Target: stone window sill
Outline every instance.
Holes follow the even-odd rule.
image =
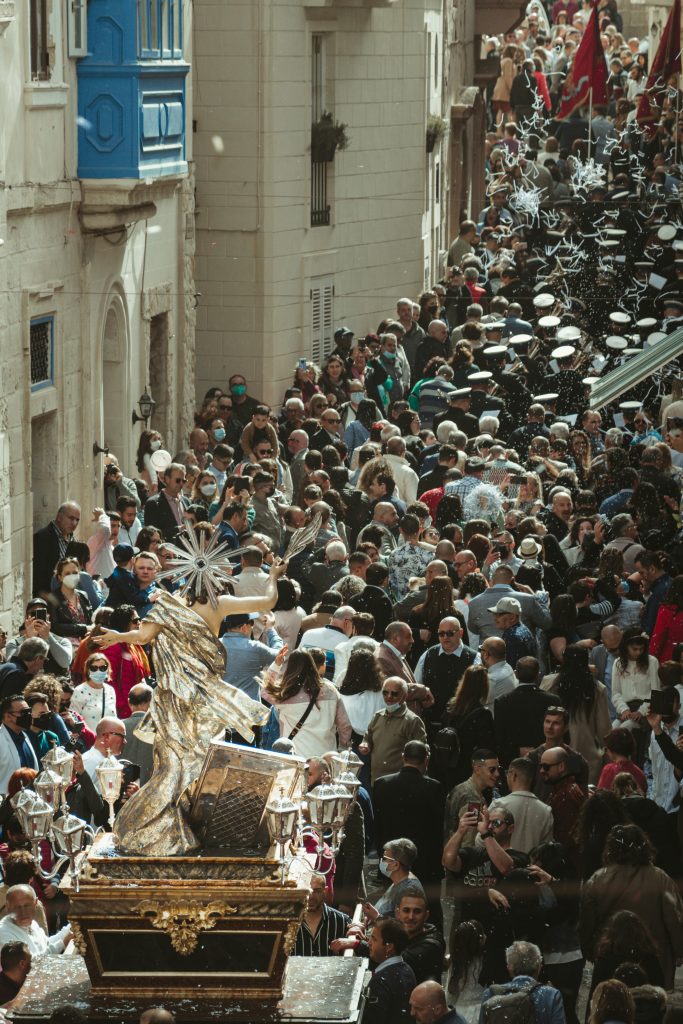
[[[24,105],[26,109],[42,109],[61,108],[66,106],[69,88],[68,84],[45,82],[37,82],[24,85]]]

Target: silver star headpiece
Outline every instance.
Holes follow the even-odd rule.
[[[224,588],[224,584],[230,579],[228,554],[234,554],[220,538],[220,533],[216,531],[207,542],[206,535],[202,532],[199,538],[193,528],[179,536],[177,544],[166,543],[165,548],[171,551],[172,555],[168,563],[170,567],[157,574],[157,579],[168,579],[181,584],[178,594],[184,596],[191,589],[197,592],[203,589],[214,609],[217,605],[217,598]]]

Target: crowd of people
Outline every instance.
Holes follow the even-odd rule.
[[[184,449],[171,454],[158,430],[143,430],[133,467],[106,456],[101,503],[87,520],[76,501],[66,500],[34,538],[33,596],[12,636],[0,635],[0,816],[6,916],[0,922],[0,1002],[12,1004],[35,958],[69,943],[68,906],[56,876],[48,882],[36,870],[11,799],[34,780],[44,755],[57,744],[75,752],[70,808],[96,826],[110,827],[95,768],[110,751],[127,764],[121,806],[151,778],[151,749],[134,732],[155,698],[154,644],[95,643],[102,631],[129,632],[184,581],[173,569],[176,546],[191,532],[201,544],[217,537],[231,568],[229,588],[237,597],[264,597],[274,565],[285,558],[270,611],[230,616],[223,621],[224,679],[268,709],[254,744],[307,758],[310,789],[330,779],[333,752],[352,748],[363,761],[360,789],[338,854],[321,856],[294,954],[367,956],[372,966],[364,1019],[373,1024],[403,1020],[575,1024],[586,962],[593,964],[588,1014],[591,1023],[661,1021],[675,1010],[674,972],[683,955],[681,782],[683,778],[683,402],[678,401],[679,362],[629,378],[615,402],[597,405],[591,398],[596,382],[683,326],[683,226],[680,219],[679,92],[669,92],[656,133],[643,132],[635,116],[651,56],[640,39],[626,38],[615,0],[597,0],[601,40],[610,71],[608,105],[552,121],[594,5],[590,0],[531,1],[524,26],[486,45],[501,69],[488,94],[491,129],[486,141],[488,205],[461,223],[443,279],[415,298],[405,297],[363,338],[341,325],[323,367],[300,358],[278,409],[258,401],[240,372],[206,394]],[[42,866],[48,871],[56,858],[45,841]]]

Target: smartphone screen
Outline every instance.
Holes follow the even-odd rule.
[[[468,802],[467,807],[467,813],[476,813],[477,817],[477,823],[480,819],[481,813],[481,804],[477,802]]]

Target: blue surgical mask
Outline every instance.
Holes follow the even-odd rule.
[[[388,868],[387,862],[382,858],[379,863],[379,870],[381,874],[388,878],[392,877]]]
[[[100,684],[107,682],[108,672],[106,669],[91,669],[89,672],[89,679],[93,682]]]
[[[390,361],[394,361],[396,358],[396,352],[388,351],[384,351],[383,354],[383,358],[384,358]]]
[[[361,391],[362,392],[353,392],[350,396],[350,400],[353,405],[358,405],[362,400],[366,398],[366,393]]]
[[[213,431],[213,435],[215,439],[219,442],[225,440],[226,432],[224,428],[218,428]]]

